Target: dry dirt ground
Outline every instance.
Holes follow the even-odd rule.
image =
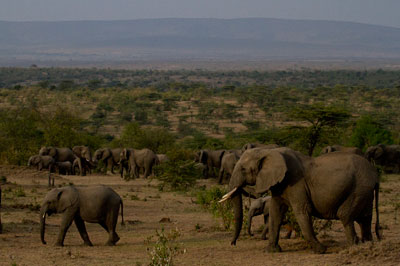
[[[0,166],[0,176],[6,176],[8,183],[3,187],[3,205],[2,212],[3,232],[0,236],[0,265],[148,265],[150,261],[149,251],[156,238],[146,241],[151,236],[155,236],[155,232],[163,227],[167,233],[172,229],[179,229],[180,235],[177,240],[183,253],[174,258],[175,265],[332,265],[352,264],[357,265],[400,265],[400,227],[396,210],[400,208],[400,175],[386,175],[381,186],[380,209],[384,238],[381,242],[364,243],[354,246],[347,246],[342,226],[334,220],[332,228],[318,234],[318,238],[328,247],[327,254],[314,254],[300,238],[283,239],[279,241],[284,252],[271,254],[265,252],[267,241],[260,240],[261,217],[256,217],[254,221],[255,237],[249,237],[243,230],[236,246],[230,246],[232,232],[223,230],[220,220],[214,217],[194,202],[195,197],[189,193],[158,192],[156,180],[151,181],[140,179],[127,182],[116,175],[61,176],[56,176],[56,185],[72,183],[79,185],[104,184],[110,186],[123,197],[126,226],[117,225],[117,231],[121,238],[115,247],[104,246],[108,234],[97,224],[87,224],[87,231],[95,247],[84,247],[74,224],[67,234],[64,247],[54,247],[60,221],[60,214],[47,218],[46,237],[47,245],[41,245],[39,234],[39,212],[37,208],[47,191],[47,176],[45,172],[39,172],[23,167]],[[217,185],[215,180],[201,180],[202,185],[211,186]]]

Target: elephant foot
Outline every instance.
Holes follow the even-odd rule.
[[[231,243],[231,245],[236,246],[236,240],[232,240]]]
[[[56,247],[63,247],[64,246],[63,243],[59,242],[57,242],[53,245]]]
[[[84,245],[87,246],[92,246],[94,245],[90,242],[84,242]]]
[[[267,252],[271,253],[282,252],[282,250],[280,246],[278,245],[268,245],[267,250]]]
[[[327,248],[323,245],[319,243],[318,243],[314,245],[313,246],[313,252],[317,254],[324,254],[326,252]]]
[[[263,240],[266,240],[267,239],[266,236],[262,235],[264,236],[261,236],[262,241]]]

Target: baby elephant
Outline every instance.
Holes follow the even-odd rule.
[[[95,186],[82,187],[68,186],[60,188],[56,188],[48,192],[42,204],[40,214],[40,231],[42,244],[46,244],[44,239],[45,231],[45,224],[46,214],[50,215],[54,213],[63,213],[60,230],[55,246],[63,246],[65,236],[68,229],[72,223],[74,221],[83,240],[85,245],[92,246],[92,244],[87,233],[84,221],[92,223],[99,223],[109,234],[109,238],[106,245],[115,245],[120,238],[115,231],[120,207],[121,206],[122,225],[124,224],[123,217],[123,203],[121,198],[112,188],[100,185]]]
[[[28,166],[36,166],[39,171],[41,171],[43,168],[48,170],[51,171],[55,164],[55,160],[50,156],[49,156],[34,155],[30,157],[28,161]]]
[[[268,196],[260,198],[259,198],[253,201],[251,204],[248,215],[248,234],[252,236],[251,230],[251,226],[252,218],[259,215],[263,214],[264,216],[264,224],[265,224],[264,228],[262,232],[261,238],[264,240],[266,239],[266,235],[268,231],[268,226],[269,208],[271,197],[272,196]],[[288,233],[285,237],[286,239],[290,239],[293,230],[291,226],[287,226]]]

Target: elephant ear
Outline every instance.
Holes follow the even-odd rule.
[[[260,194],[267,192],[270,188],[282,182],[284,179],[288,169],[285,159],[281,153],[276,151],[268,151],[258,160],[257,165],[259,170],[256,179],[256,192]]]
[[[57,211],[58,213],[62,213],[63,212],[68,208],[77,204],[78,202],[78,193],[75,189],[71,187],[71,188],[62,189],[58,192],[57,197],[58,204]]]

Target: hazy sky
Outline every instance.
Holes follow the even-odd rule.
[[[154,18],[230,18],[253,17],[284,18],[295,19],[317,19],[347,21],[351,21],[400,27],[400,0],[0,0],[0,20],[13,21],[45,21],[68,20],[108,20]]]

